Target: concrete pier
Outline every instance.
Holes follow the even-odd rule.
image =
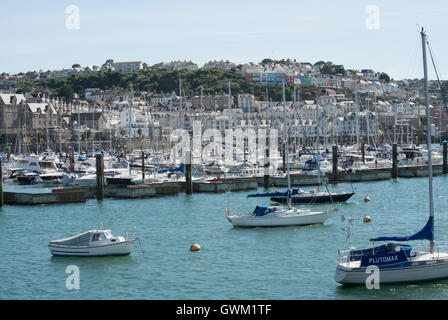
[[[258,188],[257,178],[225,178],[218,181],[207,181],[193,182],[193,186],[194,192],[204,192],[219,193],[229,191],[238,191],[253,190]]]
[[[61,190],[54,190],[50,193],[36,193],[14,192],[4,192],[4,198],[5,204],[26,205],[58,204],[65,203],[82,202],[86,202],[86,194],[84,191],[74,190],[67,189],[69,190],[59,189]]]
[[[290,175],[291,179],[291,186],[297,187],[304,186],[314,186],[321,185],[322,182],[319,183],[318,176],[293,173]],[[287,187],[288,185],[286,173],[282,175],[278,175],[270,176],[270,183],[269,187]],[[264,186],[263,182],[262,177],[257,177],[258,185],[260,186]],[[321,178],[328,182],[328,177],[323,177]]]

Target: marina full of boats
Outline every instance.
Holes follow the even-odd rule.
[[[33,154],[3,155],[3,181],[7,181],[25,185],[32,184],[71,186],[96,186],[95,156],[91,155],[74,153],[74,163],[70,163],[70,155],[62,155],[49,151],[37,155]],[[185,165],[181,160],[172,161],[169,154],[147,150],[142,151],[138,150],[132,153],[120,155],[116,152],[103,152],[105,185],[137,185],[146,182],[159,182],[185,180]],[[360,145],[346,146],[338,146],[338,172],[356,172],[376,168],[392,168],[392,145],[385,144],[380,146],[366,146],[363,153]],[[234,160],[231,164],[221,161],[204,161],[199,164],[192,164],[193,180],[211,180],[221,177],[261,177],[267,174],[262,160],[247,159],[240,161]],[[290,146],[288,160],[290,167],[290,174],[313,175],[318,179],[319,169],[321,174],[331,173],[333,169],[331,146],[321,147],[317,153],[305,148],[296,151]],[[402,167],[419,165],[423,166],[428,164],[428,152],[426,147],[413,145],[398,146],[398,165]],[[282,158],[271,161],[268,174],[273,176],[285,174]],[[432,150],[432,164],[442,164],[442,146],[436,147]],[[144,158],[145,182],[142,178],[143,174],[142,153]],[[296,192],[297,196],[303,192]]]

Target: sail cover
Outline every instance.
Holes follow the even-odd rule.
[[[292,191],[288,190],[285,192],[279,192],[263,193],[251,194],[247,196],[249,197],[285,197],[290,198],[291,196],[291,192]],[[299,192],[294,193],[294,189],[292,193],[293,194],[295,194]]]
[[[434,217],[430,216],[428,221],[426,225],[419,231],[413,235],[409,236],[395,236],[383,237],[373,238],[369,240],[371,241],[400,241],[421,240],[434,240]]]
[[[286,197],[288,196],[288,192],[272,192],[270,193],[263,193],[251,194],[247,196],[250,197],[276,197],[280,196],[282,197]]]
[[[181,164],[178,168],[172,169],[164,169],[158,170],[158,173],[173,172],[183,172],[185,171],[184,166],[184,164]]]

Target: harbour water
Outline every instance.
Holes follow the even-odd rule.
[[[202,194],[170,196],[150,199],[126,200],[107,199],[100,203],[95,200],[80,204],[29,206],[4,206],[0,212],[0,299],[448,299],[448,280],[408,285],[381,285],[379,290],[369,290],[365,287],[344,287],[333,281],[338,251],[343,249],[346,235],[341,229],[347,225],[341,221],[341,215],[353,216],[355,220],[351,246],[368,247],[371,236],[413,234],[427,222],[428,214],[427,178],[411,178],[352,184],[357,193],[346,203],[337,205],[339,211],[322,225],[299,227],[241,229],[233,227],[226,219],[227,194]],[[101,227],[101,222],[116,235],[125,235],[128,227],[136,227],[131,233],[140,238],[144,253],[136,246],[130,256],[120,257],[85,258],[52,257],[48,248],[49,241]],[[448,176],[434,178],[435,220],[436,244],[448,239]],[[229,196],[232,212],[248,213],[257,205],[269,205],[269,198],[247,198],[248,192],[234,192]],[[66,286],[66,268],[70,265],[78,266],[80,273],[80,290],[68,290]],[[349,191],[353,187],[349,183],[330,186],[332,191]],[[198,242],[202,249],[198,252],[189,252],[189,246]],[[361,221],[366,214],[374,220],[367,225]],[[331,207],[330,205],[312,205],[313,210]],[[363,202],[365,196],[370,196],[371,202]],[[422,242],[423,247],[427,250],[428,242]]]

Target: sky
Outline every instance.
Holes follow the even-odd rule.
[[[265,58],[282,59],[290,58],[298,61],[314,63],[322,60],[344,65],[346,69],[370,69],[388,73],[393,79],[422,78],[422,54],[419,30],[423,26],[427,32],[430,45],[441,78],[448,74],[448,60],[443,58],[448,56],[448,43],[446,36],[448,29],[448,2],[444,0],[417,1],[413,0],[345,0],[278,0],[274,1],[230,0],[120,0],[70,0],[40,1],[0,0],[0,72],[12,73],[69,68],[76,62],[82,66],[103,64],[108,58],[117,61],[143,61],[150,65],[177,60],[190,60],[201,66],[209,60],[229,60],[235,63],[259,62]],[[79,20],[74,11],[65,11],[73,5],[79,10]],[[431,64],[429,78],[436,78]]]

